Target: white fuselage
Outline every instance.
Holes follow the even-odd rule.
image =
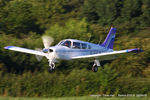
[[[72,57],[81,56],[96,54],[107,52],[111,52],[114,50],[106,48],[105,47],[98,44],[95,44],[91,43],[78,40],[71,39],[67,39],[65,40],[63,40],[55,46],[50,47],[49,49],[53,50],[53,52],[49,53],[51,57],[52,56],[55,55],[55,59],[70,60],[71,60]],[[68,46],[65,45],[65,44],[66,40],[68,42],[68,40],[70,45]]]

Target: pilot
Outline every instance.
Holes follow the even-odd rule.
[[[67,43],[66,41],[64,45],[68,47],[70,47],[70,42],[68,40]]]

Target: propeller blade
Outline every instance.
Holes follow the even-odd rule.
[[[40,62],[42,60],[43,56],[35,55],[36,59]],[[35,48],[35,50],[39,51],[43,51],[42,50],[41,48]]]
[[[48,36],[44,36],[42,37],[43,43],[45,48],[49,48],[52,43],[54,40],[52,37]]]

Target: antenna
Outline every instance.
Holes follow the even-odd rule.
[[[100,44],[102,39],[103,38],[99,37],[99,43],[97,44]]]
[[[98,44],[100,44],[101,43],[101,39],[100,39]]]
[[[89,36],[88,43],[90,41],[92,36],[90,38]]]
[[[89,37],[88,42],[90,41],[92,37],[91,33],[88,33],[87,36]]]

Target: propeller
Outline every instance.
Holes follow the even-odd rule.
[[[50,46],[54,40],[52,37],[48,36],[42,36],[42,38],[44,46],[46,49],[50,47]]]
[[[44,49],[48,49],[50,47],[54,40],[52,37],[44,35],[43,37],[42,35],[42,37],[44,48],[43,50],[41,48],[35,48],[35,50],[45,52],[43,51]],[[40,62],[42,60],[43,56],[36,55],[36,59]]]
[[[42,60],[43,56],[35,55],[37,60],[40,62]],[[35,48],[35,50],[39,51],[43,51],[42,50],[41,48]]]

